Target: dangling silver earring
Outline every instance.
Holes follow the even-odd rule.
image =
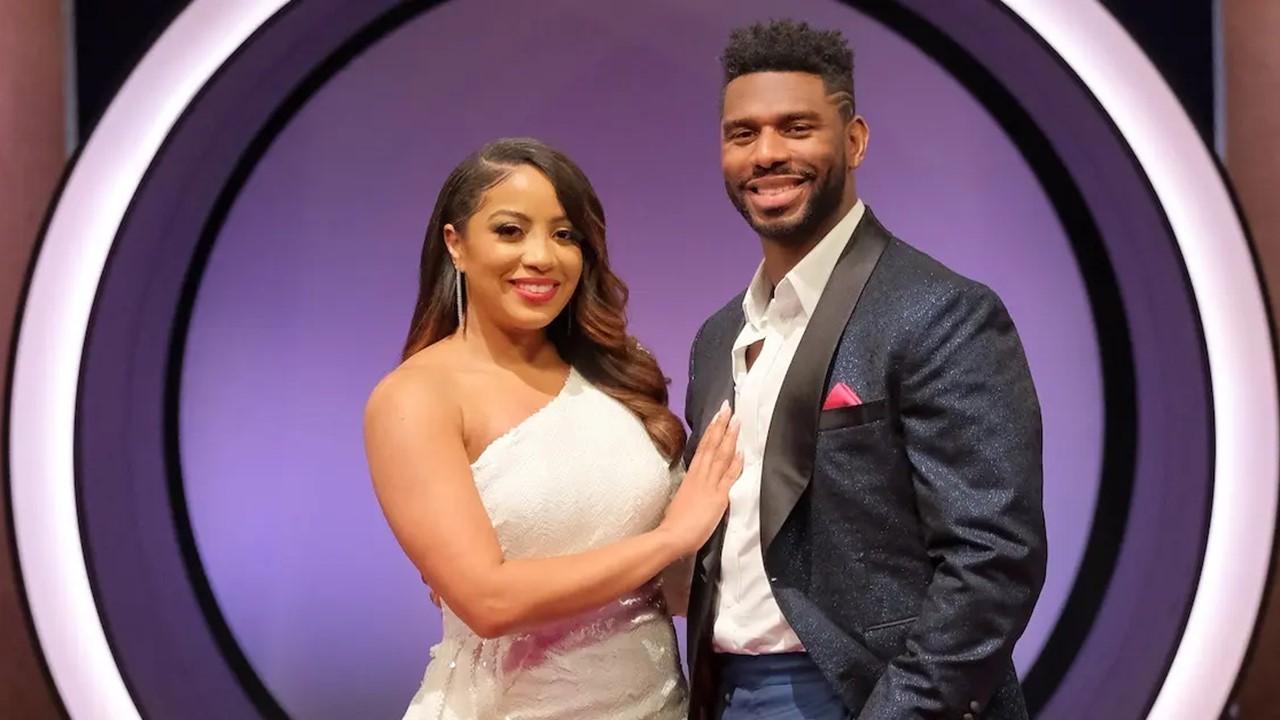
[[[458,325],[458,329],[464,329],[465,321],[465,315],[463,305],[463,273],[455,267],[455,278],[456,302]]]

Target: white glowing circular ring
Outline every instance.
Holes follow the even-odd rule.
[[[1215,458],[1212,509],[1206,552],[1189,618],[1150,717],[1215,717],[1225,705],[1248,646],[1264,590],[1276,517],[1280,456],[1276,374],[1267,313],[1245,233],[1208,150],[1151,62],[1099,4],[1048,0],[1003,0],[1083,81],[1124,138],[1144,170],[1172,228],[1189,275],[1203,330],[1213,391]],[[236,50],[288,0],[194,0],[143,58],[103,116],[69,176],[48,225],[28,292],[14,359],[10,441],[11,497],[18,553],[32,618],[54,681],[70,716],[77,718],[130,718],[139,716],[108,645],[95,604],[81,544],[73,462],[76,393],[89,316],[108,253],[128,207],[153,158],[189,103]]]
[[[231,54],[288,0],[196,0],[172,23],[129,76],[83,148],[48,223],[28,291],[14,359],[10,446],[11,498],[18,554],[30,609],[40,644],[59,694],[71,717],[119,719],[139,717],[108,645],[91,590],[79,530],[73,462],[75,406],[83,344],[96,291],[115,236],[131,200],[155,154],[188,104]]]
[[[1226,188],[1219,182],[1216,164],[1184,111],[1151,61],[1100,4],[1035,0],[1005,0],[1006,4],[1048,43],[1084,82],[1123,135],[1147,175],[1171,225],[1190,278],[1204,334],[1213,394],[1215,450],[1212,508],[1205,555],[1192,607],[1172,664],[1148,717],[1153,718],[1217,717],[1225,707],[1248,647],[1265,589],[1275,528],[1280,462],[1276,372],[1268,314],[1246,234]]]

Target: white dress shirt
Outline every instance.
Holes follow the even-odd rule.
[[[744,457],[743,473],[731,489],[728,519],[721,560],[718,603],[713,632],[713,648],[719,652],[755,655],[803,651],[803,646],[777,606],[764,568],[760,538],[760,500],[763,454],[780,388],[808,322],[851,235],[865,212],[860,199],[842,220],[772,289],[760,265],[743,300],[745,323],[732,348],[732,366],[735,389],[735,413],[740,423],[739,445]],[[746,348],[763,339],[763,344],[749,372],[746,361]]]

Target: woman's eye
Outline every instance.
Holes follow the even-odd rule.
[[[562,229],[554,233],[554,237],[559,240],[565,242],[577,242],[581,239],[576,231],[569,229]]]
[[[517,237],[522,233],[521,229],[518,225],[509,224],[505,225],[502,225],[494,229],[497,235],[504,237]]]

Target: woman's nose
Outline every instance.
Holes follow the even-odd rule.
[[[551,246],[552,242],[550,238],[540,234],[530,234],[526,239],[522,260],[527,266],[541,270],[546,270],[553,266],[555,261]]]

